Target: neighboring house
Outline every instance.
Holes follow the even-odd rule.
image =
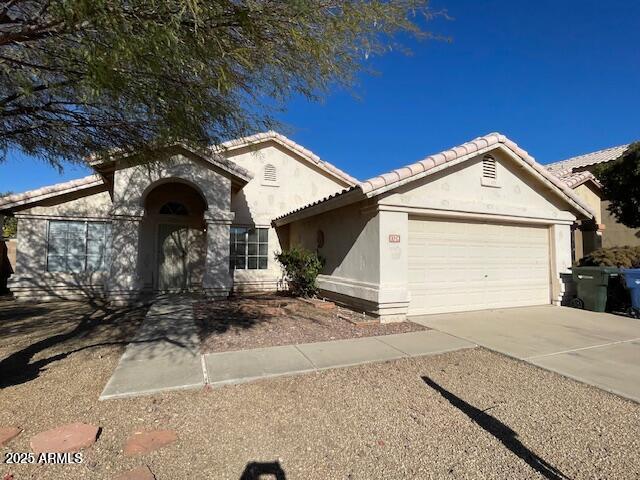
[[[4,238],[0,235],[0,294],[6,293],[7,289],[7,283],[9,276],[13,275],[16,255],[16,244],[15,240],[8,238]]]
[[[618,222],[608,209],[609,202],[602,198],[601,186],[593,172],[597,165],[618,160],[630,145],[626,144],[574,157],[547,165],[548,170],[560,178],[591,206],[595,208],[596,214],[595,222],[584,222],[575,228],[574,243],[574,261],[598,248],[603,247],[607,248],[626,245],[635,246],[640,245],[640,229],[632,229]]]
[[[282,275],[273,254],[294,244],[318,251],[326,261],[319,283],[322,294],[380,317],[384,321],[403,320],[407,315],[558,303],[565,292],[563,280],[571,264],[571,227],[576,221],[591,220],[596,216],[586,201],[502,134],[491,134],[361,183],[281,135],[271,132],[234,141],[202,154],[178,145],[152,164],[138,164],[127,158],[94,165],[98,175],[0,199],[0,212],[16,214],[19,223],[17,267],[9,286],[19,299],[105,293],[120,302],[147,292],[190,289],[221,297],[233,291],[277,289]]]

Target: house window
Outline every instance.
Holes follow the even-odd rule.
[[[173,215],[178,215],[187,216],[188,212],[187,208],[182,204],[177,202],[168,202],[161,207],[159,211],[160,214]]]
[[[100,271],[106,269],[107,243],[110,233],[110,224],[102,222],[68,221],[50,221],[48,232],[47,257],[47,272],[69,272]]]
[[[495,158],[489,155],[488,155],[483,158],[482,164],[483,178],[487,179],[496,180],[497,177],[496,162]]]
[[[268,268],[268,228],[259,228],[231,227],[230,240],[230,270],[236,270],[247,269],[251,270]]]

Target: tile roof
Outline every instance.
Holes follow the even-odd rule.
[[[625,144],[578,156],[573,157],[550,164],[546,165],[547,169],[554,172],[574,169],[612,161],[620,157],[629,146],[629,144]]]
[[[557,188],[580,210],[589,215],[594,215],[590,207],[581,199],[559,178],[549,171],[515,143],[500,133],[491,133],[445,151],[429,156],[420,161],[369,179],[359,183],[356,187],[368,198],[375,196],[414,180],[421,178],[432,172],[443,169],[488,150],[495,146],[504,146],[519,157],[545,179]],[[333,199],[348,192],[344,191],[312,203],[276,218],[274,221],[280,221],[289,216]]]
[[[358,180],[330,163],[323,160],[311,151],[298,144],[280,133],[273,131],[268,131],[228,141],[212,148],[214,152],[221,153],[230,150],[258,144],[268,141],[273,141],[294,152],[306,160],[333,176],[338,178],[348,185],[351,186],[358,184]]]
[[[74,192],[80,190],[104,185],[103,179],[98,175],[91,175],[86,177],[53,185],[44,187],[21,193],[0,197],[0,211],[5,210],[28,203],[30,204],[54,196]]]
[[[197,149],[192,148],[182,143],[177,143],[171,147],[182,148],[186,151],[196,155],[208,163],[222,169],[243,182],[248,183],[253,178],[253,174],[233,161],[214,151]]]
[[[552,171],[552,173],[562,180],[569,188],[574,189],[583,184],[589,181],[591,181],[597,185],[598,187],[602,188],[601,184],[595,176],[589,171],[575,172],[569,169],[565,170],[557,171]]]
[[[176,142],[172,144],[162,148],[161,151],[170,152],[187,152],[197,156],[205,162],[221,169],[242,182],[247,183],[254,177],[249,171],[222,155],[210,149],[195,148],[182,142]],[[126,154],[116,151],[112,151],[108,159],[89,157],[87,161],[89,165],[97,171],[103,173],[108,170],[107,166],[112,166],[116,160],[121,160],[131,158],[135,158],[136,154]]]

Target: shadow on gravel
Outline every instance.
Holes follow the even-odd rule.
[[[274,478],[274,480],[286,480],[286,475],[279,462],[275,461],[273,462],[249,462],[242,473],[239,480],[262,480],[264,475],[269,475],[269,478]]]
[[[76,304],[70,303],[68,310],[63,308],[51,309],[45,319],[37,316],[39,310],[35,308],[31,310],[32,316],[24,314],[25,309],[17,308],[19,313],[18,318],[11,317],[8,322],[0,321],[0,340],[8,345],[20,339],[24,335],[31,339],[29,335],[41,329],[41,335],[36,335],[33,342],[14,351],[4,358],[0,358],[0,389],[28,382],[38,377],[42,371],[52,364],[80,351],[104,346],[127,345],[137,330],[147,310],[147,305],[122,308],[113,308],[106,304],[99,305],[91,303],[79,314],[73,311]]]
[[[427,385],[435,390],[452,405],[461,411],[474,422],[502,443],[507,449],[527,463],[532,468],[546,478],[552,480],[571,480],[567,476],[523,445],[517,437],[517,433],[494,417],[468,403],[439,385],[428,377],[424,376],[421,378]]]

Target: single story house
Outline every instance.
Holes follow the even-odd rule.
[[[611,162],[620,158],[629,146],[629,143],[574,157],[546,165],[548,170],[558,177],[575,191],[575,193],[591,206],[596,215],[594,221],[585,221],[577,223],[574,230],[573,251],[574,261],[601,247],[608,248],[622,246],[640,246],[640,229],[632,229],[618,222],[608,209],[609,202],[603,198],[601,186],[593,172],[598,165]]]
[[[16,270],[8,285],[19,300],[105,294],[118,303],[157,291],[194,290],[218,297],[234,292],[281,289],[283,275],[273,255],[280,250],[297,244],[318,252],[326,261],[319,283],[322,294],[389,321],[403,320],[408,315],[560,303],[566,290],[562,280],[571,265],[571,227],[578,221],[593,221],[596,213],[575,191],[503,135],[493,133],[377,177],[360,182],[279,133],[268,132],[236,140],[205,151],[195,151],[180,144],[168,149],[151,164],[128,157],[93,164],[96,175],[0,199],[0,214],[18,217],[18,246]]]

